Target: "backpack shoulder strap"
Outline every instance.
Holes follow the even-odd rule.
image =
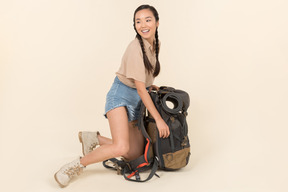
[[[148,138],[150,142],[152,141],[149,135],[146,130],[145,122],[144,122],[146,119],[146,108],[143,102],[141,100],[140,115],[138,119],[138,129],[141,130],[141,131],[143,135],[147,140]]]

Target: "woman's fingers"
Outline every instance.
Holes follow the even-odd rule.
[[[170,133],[168,125],[167,125],[163,119],[159,120],[156,122],[157,129],[158,127],[159,137],[162,138],[166,138],[168,137]]]
[[[151,85],[149,88],[149,92],[153,91],[154,90],[158,91],[159,89],[159,87],[155,85]]]
[[[169,128],[165,129],[159,130],[159,134],[160,138],[165,138],[169,137],[170,133]]]

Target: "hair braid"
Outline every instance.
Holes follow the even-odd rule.
[[[155,50],[156,56],[156,64],[155,69],[153,75],[154,77],[158,76],[159,72],[160,74],[160,69],[159,54],[159,45],[158,32],[158,28],[156,28],[155,38],[156,40]]]

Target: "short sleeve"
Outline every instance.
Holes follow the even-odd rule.
[[[127,78],[132,79],[146,83],[146,70],[144,64],[143,58],[143,54],[139,43],[138,41],[133,41],[133,42],[129,44],[123,56],[122,60],[122,64],[119,71],[123,75]]]

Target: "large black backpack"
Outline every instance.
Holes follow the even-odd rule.
[[[105,167],[117,170],[118,174],[122,174],[128,181],[144,182],[150,180],[155,175],[159,177],[156,173],[157,169],[159,168],[163,170],[176,170],[184,167],[188,164],[190,155],[190,145],[188,135],[188,127],[186,119],[187,115],[188,115],[187,110],[190,104],[189,95],[184,91],[172,88],[173,87],[160,87],[160,90],[149,93],[155,106],[163,119],[169,127],[170,131],[170,134],[168,138],[160,138],[155,121],[145,107],[143,103],[141,105],[141,114],[138,121],[138,126],[141,130],[145,139],[145,145],[144,154],[135,160],[127,162],[123,159],[121,160],[114,158],[104,161],[103,164]],[[145,180],[141,180],[139,173],[150,169],[150,174]],[[112,162],[112,166],[108,164]],[[136,179],[132,179],[134,175]]]

